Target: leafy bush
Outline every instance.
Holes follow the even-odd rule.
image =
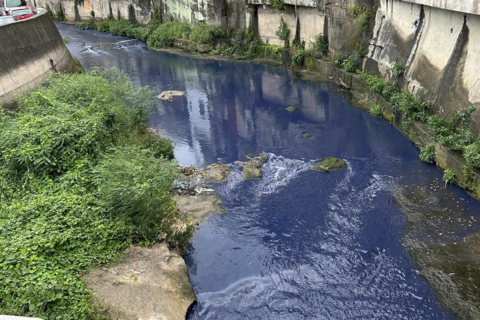
[[[345,71],[350,72],[355,72],[357,69],[357,63],[356,59],[353,56],[349,56],[347,60],[345,61],[344,66]]]
[[[348,9],[349,14],[353,16],[353,17],[357,17],[360,12],[361,11],[359,6],[357,5],[351,5],[353,6],[348,6],[347,11]]]
[[[255,37],[253,31],[244,32],[238,29],[234,34],[232,41],[232,45],[229,47],[217,47],[217,53],[219,49],[223,49],[223,51],[218,53],[227,55],[231,55],[235,56],[235,59],[251,58],[255,57],[260,46],[257,39]]]
[[[280,40],[286,41],[289,39],[290,31],[282,16],[281,19],[279,27],[277,31],[276,30],[276,35],[278,36]]]
[[[445,186],[454,182],[455,180],[455,176],[454,172],[450,169],[446,169],[444,172],[443,177],[444,178],[442,178],[445,184]]]
[[[134,26],[130,21],[121,19],[122,20],[114,20],[109,22],[109,28],[108,32],[114,35],[128,37],[130,36],[130,33]]]
[[[93,30],[97,29],[97,27],[95,21],[92,19],[90,19],[80,24],[79,27],[80,30],[86,30],[93,29]]]
[[[402,76],[405,72],[407,68],[407,65],[401,62],[399,62],[397,61],[392,67],[391,69],[393,73],[397,78]]]
[[[316,51],[321,54],[319,55],[325,56],[328,54],[329,46],[328,41],[328,37],[324,35],[317,35],[315,43],[315,51]]]
[[[158,213],[162,206],[170,200],[172,196],[168,193],[176,175],[176,164],[163,158],[157,159],[151,151],[129,146],[126,147],[118,147],[114,149],[113,153],[106,155],[94,170],[94,172],[98,180],[99,186],[98,192],[100,201],[106,208],[110,208],[115,212],[128,215],[130,217],[141,215],[142,217],[151,216]]]
[[[110,24],[115,21],[113,20],[109,20],[111,19],[107,20],[106,20],[99,23],[97,27],[97,30],[102,32],[106,32],[106,33],[110,32]]]
[[[190,26],[186,23],[176,22],[170,22],[168,23],[160,24],[151,34],[147,41],[148,45],[154,47],[172,47],[175,39],[180,38],[185,38],[189,35],[191,30]]]
[[[296,50],[292,57],[292,64],[296,66],[301,66],[304,64],[306,53],[304,49],[298,48],[300,49],[296,49]]]
[[[360,72],[359,73],[373,91],[380,94],[392,104],[401,111],[403,123],[409,123],[413,121],[418,121],[425,122],[427,119],[427,113],[428,106],[425,102],[418,100],[411,94],[405,91],[400,90],[393,84],[385,81],[377,76],[368,73]]]
[[[435,146],[433,145],[427,145],[429,146],[422,147],[420,150],[420,159],[424,162],[429,163],[433,163],[435,159]]]
[[[441,144],[453,150],[460,151],[464,151],[467,147],[474,143],[475,139],[469,127],[472,113],[475,111],[475,107],[471,107],[462,112],[456,111],[450,120],[442,118],[437,115],[430,116],[428,120],[429,128],[432,132],[436,141]]]
[[[20,99],[17,112],[0,111],[0,283],[0,309],[2,313],[40,317],[46,319],[97,319],[89,303],[91,297],[80,276],[91,267],[111,260],[119,250],[129,245],[132,241],[152,242],[157,236],[174,245],[186,239],[192,229],[176,217],[177,211],[167,192],[175,175],[175,163],[169,161],[172,146],[162,139],[154,139],[146,124],[148,109],[152,103],[152,91],[145,88],[136,88],[123,73],[113,70],[95,70],[88,74],[56,74],[47,85]]]
[[[286,6],[285,5],[284,0],[268,0],[268,3],[275,8],[281,11],[285,10]]]
[[[200,24],[199,26],[195,27],[191,30],[190,36],[190,40],[196,43],[201,44],[214,44],[218,38],[222,38],[226,36],[225,29],[218,27],[208,26],[205,24]]]
[[[465,147],[464,152],[464,156],[466,161],[469,166],[480,169],[480,141],[477,140],[476,142],[469,145]]]
[[[379,104],[375,104],[370,110],[370,113],[375,116],[380,117],[382,117],[384,112],[384,108],[383,106]]]
[[[355,20],[355,22],[356,26],[364,31],[366,31],[368,27],[368,25],[370,18],[370,11],[366,10],[359,14]]]

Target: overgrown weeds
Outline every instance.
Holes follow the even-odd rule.
[[[48,86],[41,87],[20,100],[18,110],[13,113],[0,110],[0,283],[0,313],[40,317],[46,319],[97,319],[89,303],[90,295],[81,278],[82,274],[95,265],[109,261],[123,248],[134,242],[151,243],[158,238],[176,245],[188,238],[191,229],[179,220],[169,192],[175,173],[175,163],[171,161],[172,148],[170,143],[157,137],[148,129],[146,122],[152,102],[152,90],[134,87],[125,75],[113,70],[95,70],[90,73],[66,75],[61,73],[52,78]]]

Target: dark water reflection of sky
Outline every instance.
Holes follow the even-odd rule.
[[[262,151],[271,153],[271,159],[264,168],[264,178],[242,182],[235,167],[230,182],[216,187],[227,210],[226,214],[211,216],[196,232],[186,258],[198,302],[188,319],[451,319],[450,315],[440,308],[430,287],[416,272],[400,242],[404,231],[404,218],[395,206],[392,195],[393,186],[424,185],[441,178],[441,173],[433,166],[418,161],[418,150],[394,128],[386,122],[352,106],[349,100],[330,86],[296,80],[285,68],[250,64],[197,59],[148,50],[139,42],[61,25],[60,30],[63,36],[71,39],[68,47],[87,69],[97,66],[118,68],[128,74],[135,83],[152,86],[157,94],[165,90],[185,90],[187,95],[172,102],[159,102],[149,124],[160,134],[175,141],[175,154],[180,164],[202,166],[220,161],[228,163]],[[308,170],[308,161],[328,156],[345,158],[349,165],[347,172],[319,173]],[[473,215],[480,212],[479,205],[458,188],[453,187],[448,189],[457,197],[466,199],[460,208]],[[301,106],[301,111],[290,113],[284,110],[289,105]],[[312,138],[303,138],[304,133],[310,133]],[[455,200],[445,206],[456,206]]]

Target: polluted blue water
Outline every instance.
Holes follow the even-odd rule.
[[[441,308],[433,291],[412,263],[402,242],[405,232],[405,219],[395,204],[392,191],[397,186],[416,186],[441,184],[442,173],[433,166],[420,162],[418,150],[396,129],[385,121],[354,107],[347,96],[332,85],[307,82],[294,78],[288,70],[282,67],[195,58],[150,50],[140,42],[92,31],[81,31],[72,26],[58,25],[62,35],[70,39],[69,48],[87,70],[96,67],[115,67],[127,73],[135,83],[149,86],[158,94],[165,90],[183,90],[187,95],[170,102],[158,101],[149,125],[159,134],[175,141],[175,155],[180,165],[204,167],[217,162],[230,163],[263,152],[270,158],[263,168],[263,178],[244,181],[238,168],[234,165],[227,183],[214,186],[222,200],[227,213],[212,215],[196,230],[185,258],[197,299],[187,319],[452,319],[451,315]],[[479,218],[480,206],[458,187],[448,187],[445,191],[454,199],[443,204]],[[310,161],[325,157],[338,157],[347,160],[348,170],[325,173],[309,170]],[[475,224],[461,230],[464,234],[451,234],[453,240],[479,228]],[[302,108],[294,112],[285,111],[287,105]]]

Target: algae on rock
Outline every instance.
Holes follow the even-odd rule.
[[[313,165],[312,169],[316,171],[324,172],[342,170],[347,168],[348,167],[347,163],[343,160],[337,158],[329,157],[321,160]]]

